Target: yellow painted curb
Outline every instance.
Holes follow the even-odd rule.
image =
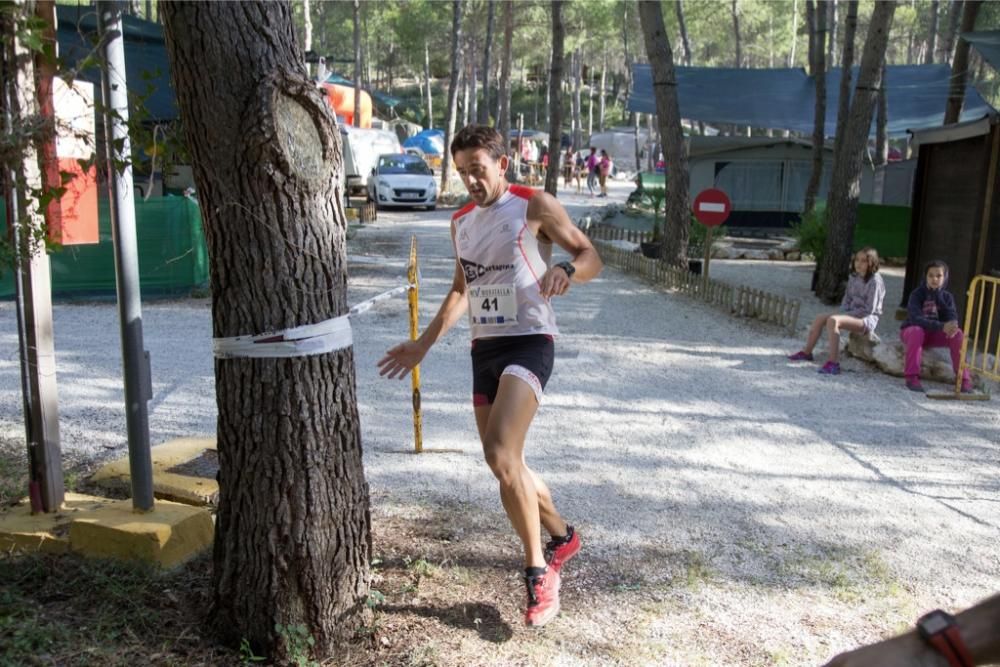
[[[172,568],[183,563],[206,549],[212,544],[214,529],[212,518],[207,510],[169,501],[156,501],[154,511],[140,514],[132,509],[131,499],[109,503],[78,516],[69,526],[69,542],[73,551],[89,557],[144,561],[165,568]]]
[[[167,471],[199,458],[208,450],[216,451],[216,442],[214,438],[179,438],[151,448],[154,495],[158,498],[171,500],[189,504],[202,505],[215,504],[218,494],[218,484],[216,479]],[[103,465],[91,476],[91,481],[104,488],[109,488],[131,490],[129,463],[128,457]]]
[[[25,498],[18,505],[0,510],[0,551],[17,550],[50,553],[64,553],[70,550],[69,532],[72,521],[79,516],[113,502],[107,499],[67,492],[63,506],[58,512],[32,515],[29,501]]]

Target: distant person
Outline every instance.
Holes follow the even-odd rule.
[[[585,164],[587,172],[587,185],[590,195],[594,196],[598,181],[597,173],[599,162],[599,158],[596,152],[596,147],[591,146],[590,153],[585,160]]]
[[[599,197],[607,198],[607,180],[611,173],[612,172],[613,164],[606,150],[601,149],[600,158],[598,165],[598,175],[600,187],[600,192]]]
[[[906,387],[912,391],[923,392],[920,376],[923,348],[949,347],[953,370],[958,374],[961,358],[961,352],[964,335],[959,327],[957,311],[953,295],[945,289],[948,281],[948,265],[940,260],[934,260],[925,265],[922,283],[910,294],[907,305],[907,318],[902,325],[900,334],[905,350],[904,374]],[[967,369],[963,373],[960,390],[966,394],[972,391],[971,378]]]
[[[582,193],[582,179],[586,169],[586,158],[579,152],[577,152],[574,173],[574,177],[576,184],[577,193]]]
[[[873,334],[883,309],[885,287],[882,277],[878,274],[880,262],[877,252],[873,247],[864,247],[854,255],[852,264],[853,270],[850,275],[840,311],[817,315],[810,328],[805,347],[787,358],[792,361],[812,361],[814,348],[824,329],[828,332],[828,361],[817,371],[822,374],[836,375],[840,373],[839,355],[840,351],[840,331],[847,331],[868,335]]]
[[[930,611],[919,619],[915,630],[838,655],[824,667],[883,667],[956,666],[971,667],[982,665],[1000,664],[1000,595],[995,595],[954,616],[939,610]]]
[[[572,146],[568,146],[563,157],[563,164],[562,166],[564,182],[564,188],[569,189],[574,175],[575,167],[575,155]]]
[[[504,177],[509,159],[505,153],[502,136],[494,128],[471,125],[458,132],[450,147],[456,168],[472,201],[453,215],[450,235],[457,254],[453,282],[438,311],[417,341],[406,341],[389,349],[378,363],[381,375],[401,379],[420,362],[434,343],[468,311],[471,336],[472,404],[486,462],[498,481],[502,505],[523,546],[527,600],[524,620],[528,626],[543,626],[558,614],[562,566],[581,549],[579,534],[558,514],[548,487],[525,463],[525,440],[553,368],[558,331],[552,300],[601,272],[602,261],[584,233],[575,227],[560,202],[548,193],[510,184]],[[570,253],[571,260],[553,264],[550,259],[555,245]],[[544,547],[540,535],[543,526],[551,538]]]

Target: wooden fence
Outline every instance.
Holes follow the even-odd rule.
[[[776,324],[787,329],[790,334],[795,334],[801,304],[799,300],[778,296],[765,291],[744,286],[735,286],[710,279],[681,268],[668,265],[661,261],[644,257],[640,253],[619,248],[595,238],[595,246],[605,263],[667,288],[677,290],[691,297],[719,307],[736,316],[756,319],[765,322]],[[619,229],[611,234],[617,235],[628,230]],[[631,240],[626,233],[620,240]],[[640,236],[647,233],[631,232]],[[587,233],[594,231],[594,226]]]

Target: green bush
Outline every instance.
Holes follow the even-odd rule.
[[[800,222],[792,225],[792,234],[797,239],[799,248],[802,253],[812,255],[818,265],[821,260],[825,245],[827,234],[825,202],[817,202],[813,210],[803,216]]]
[[[660,212],[664,207],[666,196],[665,188],[659,187],[645,188],[644,195],[648,200],[653,208],[653,233],[652,242],[660,242],[663,238],[663,222],[660,217]]]
[[[703,254],[708,227],[696,220],[692,214],[689,231],[688,256],[699,256]],[[728,236],[728,227],[724,226],[718,226],[713,229],[713,244],[724,237]]]

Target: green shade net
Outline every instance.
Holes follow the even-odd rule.
[[[196,202],[182,195],[136,200],[135,206],[141,294],[144,298],[187,295],[194,289],[208,287],[209,265],[199,208]],[[99,201],[99,244],[67,246],[50,254],[50,260],[53,295],[59,297],[114,297],[116,293],[115,263],[109,212],[106,201]],[[0,266],[0,298],[9,299],[16,295],[12,266]],[[8,228],[4,219],[3,228],[5,235]]]

